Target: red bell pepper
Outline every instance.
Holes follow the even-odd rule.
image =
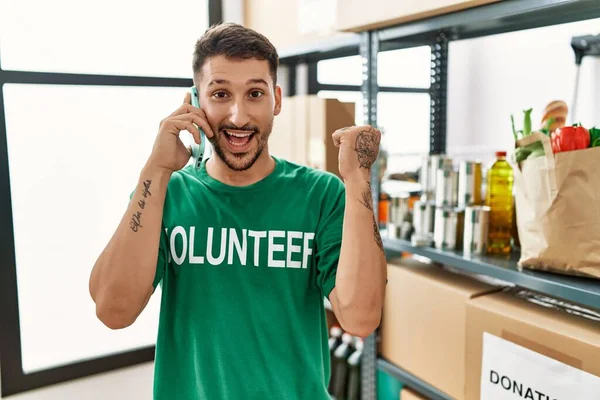
[[[590,134],[587,129],[579,125],[575,125],[573,126],[566,126],[555,130],[551,135],[551,141],[553,152],[556,153],[577,150],[589,148],[590,142]]]

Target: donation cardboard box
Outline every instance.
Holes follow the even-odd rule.
[[[388,279],[381,328],[381,355],[392,363],[427,382],[455,399],[463,399],[465,388],[465,344],[467,309],[467,300],[502,289],[459,274],[449,272],[436,265],[424,264],[412,259],[391,260],[388,266]]]
[[[427,400],[426,398],[411,390],[407,388],[403,388],[400,394],[400,400]]]
[[[519,292],[510,291],[491,294],[471,300],[467,308],[467,400],[505,400],[522,399],[565,400],[589,400],[600,399],[600,318],[600,314],[591,313],[592,319],[566,312],[556,307],[542,306],[531,301],[540,302],[540,298],[523,291]]]

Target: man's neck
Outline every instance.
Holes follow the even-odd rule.
[[[219,156],[213,152],[212,156],[207,160],[206,165],[207,173],[213,178],[225,184],[233,186],[247,186],[255,183],[263,179],[271,173],[275,167],[275,161],[270,155],[266,147],[254,164],[248,169],[244,171],[237,171],[231,170]]]

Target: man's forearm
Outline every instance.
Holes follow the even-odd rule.
[[[92,298],[96,305],[96,311],[99,319],[113,329],[125,327],[139,315],[152,293],[159,247],[164,204],[167,188],[171,173],[146,164],[141,173],[135,192],[121,221],[109,242],[97,260],[90,275],[89,290]]]
[[[340,314],[346,325],[360,332],[370,332],[376,328],[380,321],[387,277],[386,260],[378,227],[374,217],[372,196],[369,182],[365,179],[346,180],[346,200],[341,251],[338,267],[335,290]]]

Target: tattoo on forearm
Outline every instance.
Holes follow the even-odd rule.
[[[134,214],[130,223],[130,226],[133,231],[136,232],[142,227],[141,223],[141,219],[142,213],[138,211]]]
[[[375,219],[375,216],[373,216],[373,224],[374,238],[377,245],[383,253],[385,253],[381,237],[378,225]]]
[[[361,168],[369,169],[375,161],[378,153],[378,148],[380,141],[379,136],[373,128],[369,128],[358,133],[355,145],[355,150],[358,156],[358,160]]]
[[[368,209],[372,211],[373,211],[373,203],[372,196],[370,188],[369,188],[362,192],[361,200],[360,198],[358,201]]]
[[[139,200],[137,204],[142,211],[145,208],[146,203],[145,199],[151,195],[150,188],[152,180],[146,180],[143,184],[142,199]],[[137,232],[142,227],[141,222],[142,212],[137,210],[132,216],[130,223],[130,227],[133,232]]]
[[[142,184],[144,185],[144,189],[142,193],[142,195],[144,198],[148,198],[146,197],[151,195],[151,194],[149,189],[151,184],[151,180],[147,180]]]
[[[369,210],[373,212],[373,205],[372,194],[370,188],[370,184],[367,189],[362,192],[361,199],[358,201],[363,205]],[[384,249],[379,229],[374,213],[372,214],[373,220],[373,231],[375,242],[382,252],[384,252]]]

